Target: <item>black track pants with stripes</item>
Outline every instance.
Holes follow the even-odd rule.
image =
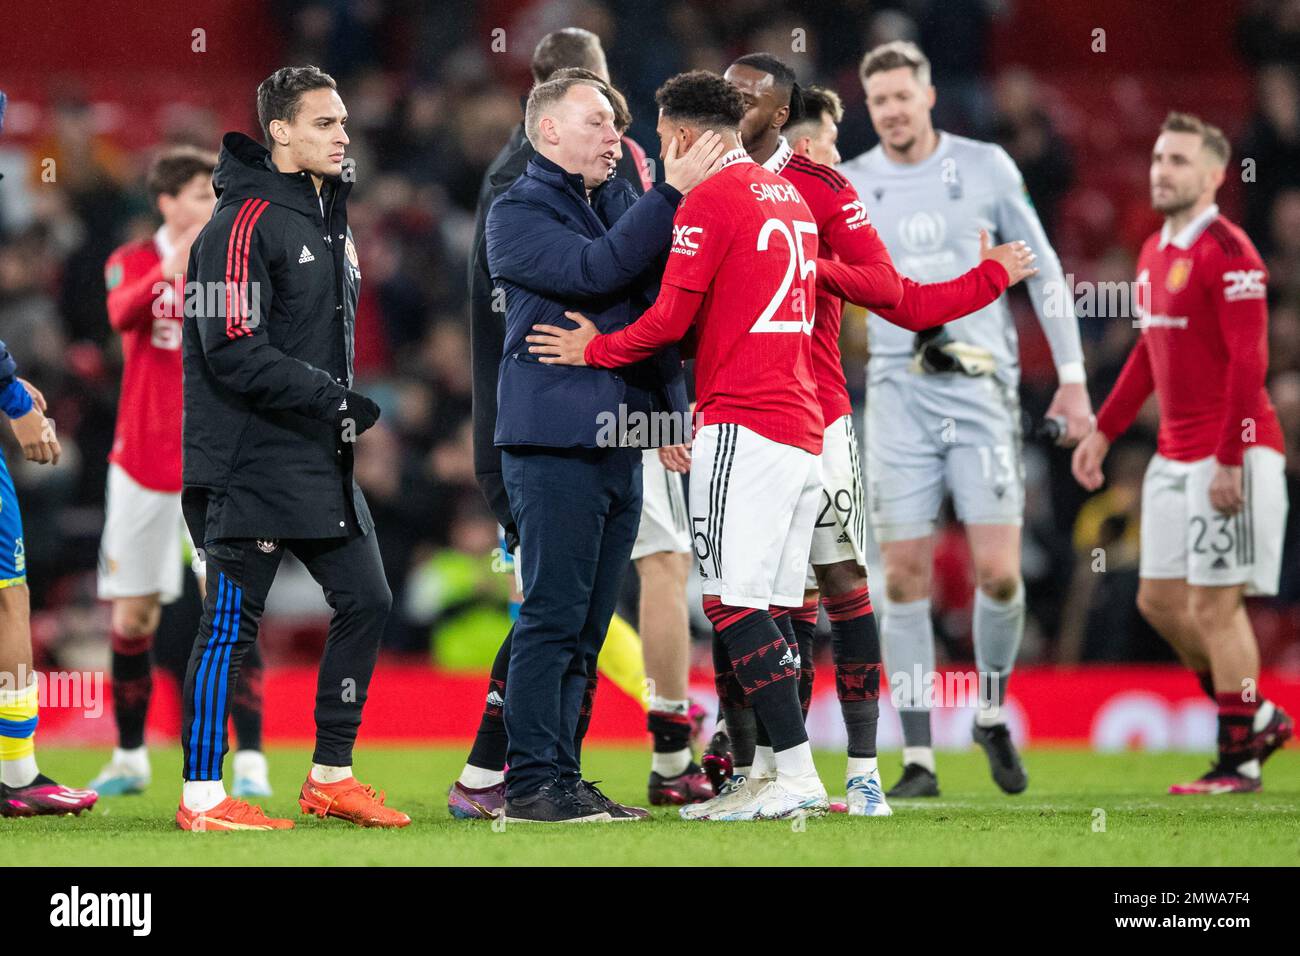
[[[207,591],[198,635],[188,665],[183,692],[183,775],[185,780],[219,780],[228,746],[228,716],[241,661],[254,643],[268,594],[285,549],[299,558],[322,589],[333,612],[320,665],[315,709],[316,741],[313,762],[329,766],[349,766],[378,649],[392,600],[373,533],[351,537],[276,542],[247,539],[212,541],[205,547]]]

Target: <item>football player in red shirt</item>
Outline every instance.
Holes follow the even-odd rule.
[[[1277,594],[1287,503],[1283,434],[1265,386],[1268,358],[1266,268],[1247,235],[1219,213],[1214,196],[1223,182],[1229,157],[1229,143],[1219,130],[1188,114],[1170,113],[1153,148],[1150,170],[1152,206],[1166,217],[1162,229],[1147,239],[1138,258],[1138,341],[1098,416],[1097,431],[1080,443],[1073,456],[1073,475],[1090,492],[1103,484],[1102,465],[1111,443],[1129,427],[1148,397],[1155,392],[1161,411],[1157,453],[1150,461],[1142,488],[1139,611],[1174,648],[1218,706],[1218,759],[1210,771],[1196,781],[1169,788],[1175,794],[1259,791],[1262,762],[1294,733],[1289,716],[1256,694],[1260,655],[1243,600],[1244,596]]]
[[[763,777],[738,778],[714,800],[680,808],[686,819],[749,820],[824,814],[828,797],[813,764],[798,699],[798,651],[773,618],[772,609],[799,607],[821,485],[822,416],[811,361],[817,228],[809,208],[792,185],[750,160],[741,143],[738,126],[745,107],[739,93],[721,77],[701,70],[671,78],[658,92],[660,143],[686,149],[706,130],[718,131],[729,148],[719,170],[694,189],[676,210],[673,241],[657,301],[637,321],[613,335],[597,335],[595,326],[578,313],[567,313],[577,328],[538,325],[529,340],[544,363],[616,367],[631,364],[689,336],[696,360],[696,430],[691,455],[690,514],[706,610],[726,649],[726,661],[719,661],[720,683],[732,672],[753,708],[774,758]]]
[[[804,604],[791,614],[801,657],[800,694],[805,717],[812,697],[814,671],[813,646],[819,603],[824,603],[831,626],[836,689],[848,736],[846,773],[847,811],[855,815],[884,816],[891,814],[880,783],[875,748],[881,661],[880,640],[868,587],[865,553],[866,513],[858,442],[839,347],[843,293],[895,323],[915,331],[942,324],[987,306],[1013,283],[1032,273],[1033,256],[1021,242],[989,249],[982,264],[950,282],[921,285],[898,274],[854,187],[836,171],[796,150],[782,132],[793,114],[799,127],[795,142],[831,161],[839,161],[834,146],[841,107],[834,93],[799,91],[793,70],[774,55],[760,52],[737,59],[723,76],[743,94],[747,109],[741,123],[741,138],[752,159],[796,186],[814,214],[819,236],[818,292],[813,333],[813,365],[825,432],[822,460],[824,486],[815,527]],[[731,710],[737,725],[731,733],[742,771],[751,745],[745,738],[750,716]],[[839,264],[856,269],[856,281],[838,294],[825,283]],[[901,299],[892,303],[888,297],[901,290]]]
[[[163,606],[183,595],[184,549],[188,537],[181,511],[182,316],[183,282],[192,242],[211,216],[216,198],[211,181],[216,156],[190,147],[175,147],[157,156],[147,176],[147,187],[164,222],[150,238],[124,244],[110,255],[105,266],[109,323],[122,338],[123,375],[114,442],[111,449],[105,515],[98,570],[98,597],[111,601],[112,688],[119,741],[111,759],[90,786],[103,796],[142,793],[152,776],[143,737],[152,688],[150,650]],[[265,757],[261,752],[260,661],[250,673],[246,664],[231,712],[242,748],[235,754],[235,795],[269,796]]]

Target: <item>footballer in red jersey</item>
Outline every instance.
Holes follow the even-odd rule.
[[[639,319],[620,331],[603,336],[579,313],[567,313],[577,328],[538,325],[529,340],[542,362],[613,368],[631,364],[687,337],[696,361],[697,427],[691,452],[690,513],[706,611],[725,648],[725,659],[715,658],[720,686],[734,676],[767,736],[750,780],[738,779],[713,800],[680,808],[686,819],[748,820],[821,814],[828,810],[827,796],[813,765],[798,699],[798,648],[770,612],[800,606],[821,481],[820,457],[824,430],[812,366],[817,228],[810,209],[792,185],[753,162],[742,146],[738,126],[745,109],[740,94],[717,74],[695,71],[671,78],[658,92],[660,143],[686,149],[708,129],[719,133],[729,148],[718,169],[683,200],[674,219],[674,237],[657,300]]]
[[[119,741],[111,760],[90,785],[102,795],[141,793],[151,779],[143,732],[152,691],[150,650],[162,607],[182,596],[187,533],[181,511],[182,322],[183,284],[192,242],[211,216],[216,197],[211,182],[216,156],[190,147],[176,147],[160,155],[151,166],[146,183],[164,223],[150,238],[126,243],[110,255],[105,266],[109,322],[122,339],[123,374],[113,447],[110,452],[104,528],[98,564],[98,597],[111,601],[112,688]],[[246,699],[236,723],[246,755],[236,759],[236,776],[242,780],[241,793],[269,793],[260,742],[259,678],[255,675],[240,691]]]
[[[1188,114],[1170,113],[1152,150],[1150,177],[1153,207],[1166,217],[1162,230],[1146,240],[1137,262],[1139,339],[1098,416],[1098,430],[1075,449],[1073,471],[1080,484],[1093,491],[1103,483],[1102,464],[1111,443],[1127,429],[1152,391],[1158,398],[1160,417],[1158,444],[1143,481],[1138,609],[1173,647],[1219,706],[1218,758],[1211,771],[1196,781],[1171,787],[1171,794],[1258,791],[1261,763],[1293,734],[1292,721],[1271,702],[1253,693],[1259,677],[1258,648],[1243,602],[1244,596],[1277,594],[1287,502],[1283,434],[1265,386],[1268,358],[1267,270],[1246,233],[1221,215],[1214,201],[1229,160],[1229,145],[1221,131]]]
[[[1031,273],[1032,255],[1022,243],[1008,243],[990,252],[981,264],[950,282],[922,285],[898,274],[852,183],[822,161],[839,161],[834,146],[842,106],[833,91],[799,90],[792,68],[773,55],[757,52],[737,59],[723,75],[745,98],[747,109],[741,123],[742,140],[752,159],[796,186],[812,211],[819,233],[819,278],[813,334],[813,364],[824,429],[822,497],[815,526],[803,605],[791,615],[801,658],[800,695],[805,717],[812,697],[814,678],[813,645],[819,605],[824,603],[830,621],[837,694],[848,733],[845,810],[855,815],[890,816],[878,776],[876,741],[881,664],[880,640],[868,587],[866,558],[866,516],[861,461],[839,346],[843,299],[824,284],[821,272],[835,269],[827,259],[857,270],[850,299],[913,331],[938,326],[990,304],[1011,284]],[[746,739],[747,715],[723,713],[719,733],[729,726],[735,762],[743,767],[753,744]],[[822,158],[801,154],[783,132],[792,122],[798,148]]]

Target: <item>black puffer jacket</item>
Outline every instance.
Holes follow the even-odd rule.
[[[213,217],[194,242],[189,262],[183,343],[184,369],[183,479],[185,487],[212,491],[208,538],[321,538],[369,532],[373,526],[363,495],[353,482],[351,444],[339,439],[339,411],[352,380],[355,316],[361,277],[344,206],[351,182],[326,179],[319,198],[309,174],[277,172],[266,149],[241,133],[227,134],[213,179],[218,201]]]

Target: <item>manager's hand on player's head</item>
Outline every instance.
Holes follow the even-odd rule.
[[[988,231],[981,229],[980,234],[980,261],[991,259],[997,261],[1007,272],[1010,278],[1009,287],[1038,273],[1038,269],[1034,264],[1036,256],[1025,242],[1019,240],[992,246]]]
[[[530,353],[540,356],[539,361],[543,364],[554,364],[578,366],[585,366],[585,349],[589,342],[597,336],[598,330],[589,319],[577,312],[566,312],[565,316],[576,323],[576,329],[564,329],[557,326],[538,324],[533,326],[534,334],[527,337]]]
[[[692,144],[685,154],[679,157],[677,153],[677,141],[675,137],[670,140],[663,158],[665,169],[665,181],[684,195],[715,171],[716,164],[726,150],[721,136],[713,130],[706,130]]]

